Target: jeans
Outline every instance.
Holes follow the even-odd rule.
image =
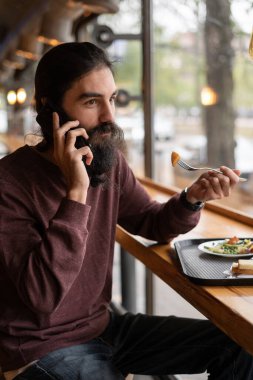
[[[148,375],[187,374],[195,374],[208,371],[210,380],[253,380],[253,358],[209,321],[174,317],[149,316],[140,314],[134,315],[129,312],[122,316],[112,314],[110,323],[103,334],[99,337],[87,343],[56,350],[48,354],[15,378],[15,380],[123,380],[128,373]]]

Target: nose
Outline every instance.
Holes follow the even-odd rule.
[[[115,116],[115,108],[113,103],[109,102],[108,103],[106,102],[101,108],[100,116],[99,119],[100,119],[99,121],[103,123],[106,122],[114,122]]]

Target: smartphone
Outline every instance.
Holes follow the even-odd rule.
[[[47,102],[43,107],[41,111],[38,114],[36,118],[37,122],[46,129],[48,126],[52,125],[52,116],[53,112],[57,112],[59,116],[59,121],[61,126],[67,122],[72,120],[65,112],[62,108],[58,106],[48,99]],[[90,148],[90,145],[86,139],[82,136],[78,136],[76,139],[75,147],[78,149],[84,146],[89,146]]]

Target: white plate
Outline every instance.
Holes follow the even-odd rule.
[[[228,254],[216,253],[209,250],[204,247],[215,247],[216,245],[224,242],[224,239],[222,240],[208,241],[200,244],[198,247],[198,249],[202,251],[211,255],[225,257],[229,257],[229,258],[233,257],[237,258],[238,257],[248,257],[253,256],[253,253],[241,254]]]

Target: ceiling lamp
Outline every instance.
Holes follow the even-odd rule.
[[[16,103],[17,97],[16,92],[14,90],[10,90],[7,94],[7,98],[8,104],[13,105]]]
[[[118,12],[119,9],[117,0],[69,0],[67,4],[78,4],[82,5],[82,6],[86,12],[91,13],[101,14],[104,13],[114,13]]]
[[[51,46],[55,46],[61,43],[65,42],[69,42],[73,41],[72,31],[73,21],[83,13],[83,9],[76,3],[74,7],[60,1],[52,2],[50,9],[43,18],[41,29],[37,39],[40,42]]]
[[[17,99],[17,101],[19,104],[23,104],[26,100],[27,96],[27,94],[24,88],[19,88],[17,91],[16,95]]]
[[[22,104],[26,101],[27,97],[27,94],[25,89],[24,88],[20,88],[16,91],[12,90],[8,91],[7,96],[7,101],[9,105],[14,105],[17,103],[21,105]]]

